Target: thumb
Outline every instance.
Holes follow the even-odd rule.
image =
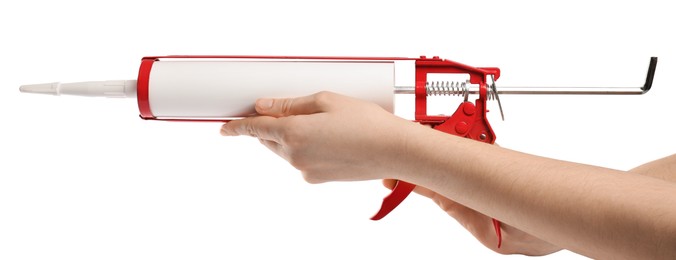
[[[255,108],[258,114],[276,117],[282,117],[294,115],[300,115],[324,112],[330,99],[334,99],[335,94],[323,92],[312,95],[294,98],[281,98],[277,99],[263,98],[256,100]]]

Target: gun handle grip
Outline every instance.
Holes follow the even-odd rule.
[[[388,214],[393,210],[412,192],[416,185],[402,181],[398,180],[397,181],[391,193],[383,199],[383,202],[380,209],[370,220],[380,220]]]

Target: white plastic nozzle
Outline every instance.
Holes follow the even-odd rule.
[[[55,82],[51,83],[24,85],[20,86],[20,92],[25,93],[31,93],[57,95],[72,95],[94,97],[136,97],[137,84],[137,80],[109,80],[107,81],[90,81],[86,82],[64,83]]]

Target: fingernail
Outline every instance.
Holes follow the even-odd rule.
[[[258,100],[257,100],[256,104],[259,108],[265,110],[269,110],[271,107],[272,109],[273,101],[272,99],[260,99]]]

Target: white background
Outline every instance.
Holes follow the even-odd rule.
[[[652,91],[642,96],[501,96],[507,121],[500,121],[496,103],[490,103],[490,117],[500,145],[529,153],[624,170],[675,152],[676,62],[673,7],[666,1],[551,2],[545,1],[334,1],[4,1],[0,6],[0,205],[0,259],[349,259],[521,259],[525,256],[501,256],[481,246],[472,236],[431,202],[414,194],[380,223],[368,220],[388,191],[377,182],[306,184],[296,170],[249,137],[220,137],[219,124],[156,122],[139,120],[135,100],[97,99],[19,94],[20,84],[135,78],[142,56],[175,54],[401,56],[436,55],[473,66],[500,66],[503,74],[498,86],[642,86],[650,55],[660,57]],[[542,259],[586,259],[564,250]]]

